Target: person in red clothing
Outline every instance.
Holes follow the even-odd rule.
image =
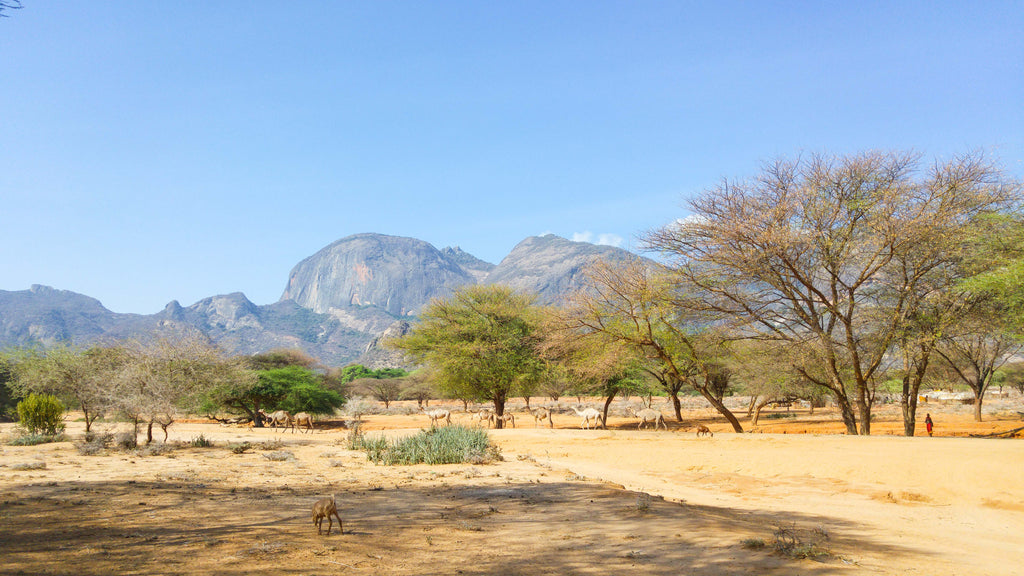
[[[926,418],[925,421],[927,432],[929,436],[932,436],[933,430],[933,422],[930,416],[930,412],[929,414],[926,414]]]

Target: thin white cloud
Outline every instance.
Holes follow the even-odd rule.
[[[619,247],[623,244],[624,240],[621,236],[611,233],[601,233],[596,235],[590,231],[574,232],[571,238],[573,242],[584,242],[599,245],[606,245]]]

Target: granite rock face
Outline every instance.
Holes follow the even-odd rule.
[[[538,304],[558,304],[570,293],[582,287],[584,279],[584,271],[588,265],[598,259],[613,261],[622,261],[636,256],[620,248],[573,241],[553,235],[526,238],[487,275],[485,282],[491,284],[506,284],[517,290],[537,294]]]
[[[478,280],[450,256],[421,240],[375,234],[359,234],[336,241],[293,267],[281,301],[291,300],[303,307],[319,313],[328,313],[332,310],[356,307],[375,307],[397,317],[414,315],[433,298],[446,296],[458,287]]]
[[[417,313],[434,297],[445,297],[466,284],[506,284],[524,292],[536,294],[539,304],[556,304],[583,284],[585,266],[599,258],[614,261],[637,257],[622,249],[572,241],[552,235],[524,239],[498,266],[483,261],[458,248],[437,249],[422,240],[376,234],[359,234],[338,240],[295,266],[280,301],[267,305],[256,305],[240,292],[206,298],[186,307],[174,300],[158,313],[147,315],[114,313],[89,296],[37,285],[28,290],[12,292],[0,290],[0,347],[39,344],[47,346],[62,342],[80,346],[101,345],[129,337],[168,334],[184,329],[200,330],[228,352],[247,355],[279,348],[299,348],[332,367],[357,361],[373,368],[405,366],[402,355],[384,343],[409,331]]]

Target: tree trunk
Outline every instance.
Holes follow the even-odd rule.
[[[499,397],[495,396],[493,400],[495,411],[496,416],[494,420],[495,422],[495,429],[500,429],[504,427],[504,423],[501,417],[504,413],[504,409],[506,400],[504,397]]]
[[[681,412],[681,403],[679,399],[676,390],[669,393],[672,400],[672,402],[675,416],[678,422],[682,423],[683,419]]]
[[[752,426],[756,426],[758,422],[760,414],[763,409],[769,402],[769,398],[766,398],[765,400],[757,404],[755,408],[753,418],[751,422]]]
[[[530,408],[530,396],[526,396],[522,397],[524,398],[526,409],[529,410]]]
[[[147,437],[146,444],[148,445],[152,443],[153,439],[153,430],[154,420],[149,420],[147,427]]]
[[[698,387],[697,389],[705,398],[720,414],[724,416],[733,427],[735,432],[742,433],[743,431],[742,425],[731,411],[709,391],[702,387]]]
[[[975,393],[975,397],[974,416],[976,422],[982,422],[982,401],[984,394],[984,389],[982,388],[979,393],[977,390]]]
[[[747,418],[751,418],[753,412],[755,407],[758,396],[756,395],[752,395],[747,410],[747,415],[746,413]],[[756,421],[754,423],[756,426]]]
[[[603,407],[602,424],[602,428],[607,429],[607,422],[608,412],[610,405],[615,397],[614,393],[608,396],[607,396]]]
[[[856,415],[855,415],[847,397],[843,394],[835,393],[835,399],[838,407],[839,407],[844,424],[845,424],[848,435],[858,435]]]

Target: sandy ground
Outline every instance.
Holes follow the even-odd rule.
[[[827,410],[763,420],[756,434],[734,434],[706,409],[689,409],[682,425],[670,421],[671,431],[637,431],[635,418],[613,417],[607,430],[580,430],[576,415],[557,414],[554,428],[537,428],[520,415],[517,429],[491,430],[505,461],[483,465],[377,467],[346,446],[347,431],[324,422],[310,435],[188,421],[171,427],[171,442],[186,442],[201,435],[215,443],[213,448],[180,447],[157,455],[117,452],[82,456],[72,442],[26,447],[0,445],[0,574],[378,574],[768,574],[1024,575],[1024,441],[967,437],[1022,426],[1019,397],[993,406],[982,424],[974,423],[965,407],[928,406],[942,437],[898,437],[898,414],[880,409],[871,438],[828,433],[842,429]],[[317,535],[308,512],[316,498],[336,493],[345,534]],[[425,415],[368,415],[365,427],[371,434],[406,435],[428,425]],[[815,559],[795,558],[773,551],[780,528],[823,555]],[[715,436],[698,438],[692,429],[698,422],[710,425]],[[237,455],[227,445],[246,440],[255,448]],[[68,422],[69,437],[81,436],[82,422]],[[3,424],[0,437],[11,437],[13,425]]]

